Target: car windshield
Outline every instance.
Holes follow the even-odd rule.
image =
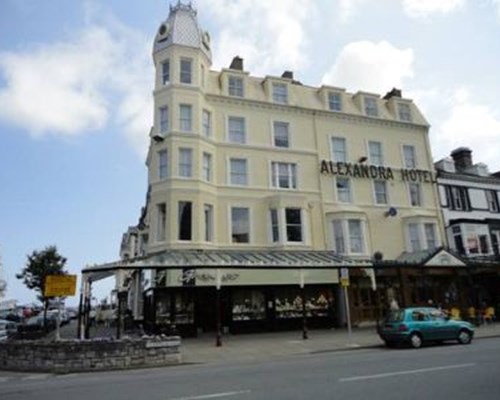
[[[386,322],[399,322],[403,320],[404,316],[404,310],[391,310],[387,316],[386,318]]]

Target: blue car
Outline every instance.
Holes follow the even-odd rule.
[[[469,322],[451,319],[441,311],[435,308],[427,307],[412,307],[398,310],[391,310],[386,317],[378,326],[378,334],[388,347],[401,343],[405,343],[410,345],[414,348],[420,348],[424,342],[440,342],[450,340],[456,340],[462,344],[467,344],[471,343],[474,333],[474,327]]]

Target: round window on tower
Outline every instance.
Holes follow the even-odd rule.
[[[166,34],[167,30],[167,28],[165,24],[162,24],[159,29],[159,30],[158,34],[162,36]]]

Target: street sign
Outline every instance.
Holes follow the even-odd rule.
[[[349,272],[347,268],[341,268],[340,271],[340,282],[342,287],[348,287],[349,285]]]
[[[44,296],[49,297],[60,297],[71,296],[75,295],[76,287],[77,275],[50,275],[45,278]]]

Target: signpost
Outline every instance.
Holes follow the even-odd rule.
[[[74,296],[76,291],[76,287],[77,275],[49,275],[45,277],[44,290],[44,297],[58,297],[58,309],[56,327],[56,340],[60,340],[61,309],[61,297]]]
[[[349,301],[347,289],[349,285],[349,272],[347,268],[341,268],[340,271],[340,281],[341,285],[343,288],[344,292],[345,306],[346,310],[346,314],[348,333],[348,338],[349,342],[351,342],[352,334],[350,311]]]

